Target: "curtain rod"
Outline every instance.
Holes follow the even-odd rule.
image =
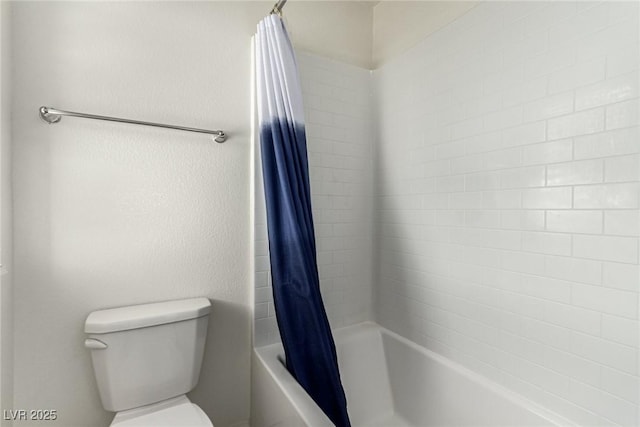
[[[277,13],[277,14],[281,15],[282,11],[282,9],[287,1],[288,0],[278,0],[276,4],[273,7],[270,13],[271,14]]]
[[[96,115],[60,110],[50,107],[42,106],[39,110],[41,119],[50,124],[58,123],[61,119],[62,116],[66,116],[116,122],[126,123],[146,126],[150,126],[192,132],[203,133],[212,135],[215,142],[221,143],[225,141],[228,136],[221,130],[209,130],[172,125],[134,120]]]

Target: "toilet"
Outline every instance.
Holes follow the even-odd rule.
[[[92,362],[103,409],[117,413],[110,425],[114,427],[213,427],[212,423],[202,409],[188,399],[186,394],[197,385],[204,352],[208,321],[211,305],[207,298],[194,298],[101,310],[90,313],[85,322],[85,331],[88,335],[84,344],[91,352]]]

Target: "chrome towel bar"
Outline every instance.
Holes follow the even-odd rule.
[[[215,142],[221,143],[226,141],[227,135],[221,130],[210,130],[195,128],[172,125],[134,120],[96,115],[66,111],[44,106],[39,109],[40,118],[49,124],[57,123],[61,120],[62,116],[67,116],[91,119],[117,122],[140,125],[157,127],[192,132],[208,134],[212,136]]]

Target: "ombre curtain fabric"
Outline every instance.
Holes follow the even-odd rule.
[[[335,346],[320,293],[311,202],[301,87],[293,48],[283,21],[278,15],[273,14],[260,21],[255,39],[257,95],[263,177],[266,202],[271,271],[276,317],[285,352],[287,369],[337,427],[350,426],[346,405],[346,400],[339,374]]]

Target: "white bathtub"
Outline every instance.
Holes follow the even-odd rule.
[[[343,385],[347,396],[348,410],[353,427],[370,426],[547,426],[571,425],[571,423],[445,358],[425,349],[374,323],[367,322],[334,331]],[[316,427],[333,425],[282,365],[283,351],[280,343],[255,349],[253,361],[252,386],[252,427],[282,426],[287,427],[307,426]]]

